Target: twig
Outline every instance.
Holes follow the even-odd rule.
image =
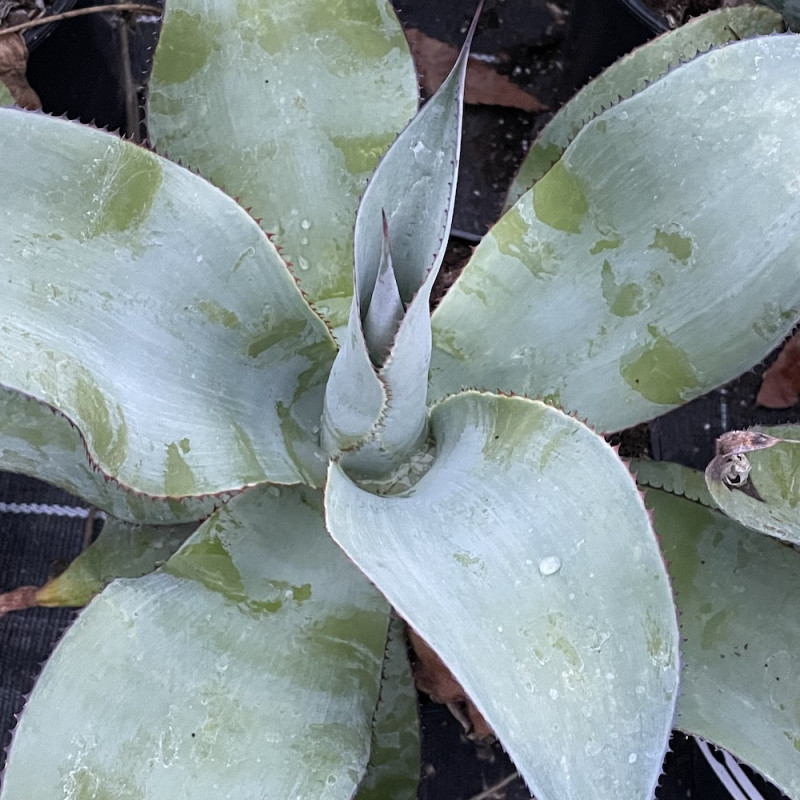
[[[147,14],[159,15],[163,13],[161,8],[151,5],[135,3],[113,3],[113,4],[74,9],[54,15],[45,16],[6,28],[0,28],[0,35],[12,34],[35,27],[53,22],[85,15],[113,11],[124,11]]]
[[[487,789],[476,795],[472,796],[469,800],[490,800],[497,797],[496,793],[511,783],[519,777],[519,772],[515,771],[497,783]]]

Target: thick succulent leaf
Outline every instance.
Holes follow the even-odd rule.
[[[392,262],[389,241],[388,226],[384,213],[383,218],[383,234],[380,261],[373,289],[364,302],[367,304],[362,315],[363,322],[362,327],[372,363],[378,366],[382,365],[391,348],[396,334],[405,312],[405,308],[400,295]]]
[[[668,462],[660,462],[641,459],[633,459],[628,461],[628,465],[634,475],[639,486],[661,489],[671,494],[679,495],[700,503],[709,508],[716,509],[717,506],[707,488],[703,474],[698,471],[688,469],[679,464]]]
[[[335,462],[331,465],[326,492],[326,520],[334,538],[422,637],[435,648],[497,734],[539,800],[582,798],[651,798],[670,731],[678,677],[677,626],[665,569],[643,505],[629,472],[606,443],[574,419],[533,400],[467,393],[446,400],[432,411],[432,427],[439,452],[429,471],[407,492],[393,496],[371,495],[354,485]]]
[[[419,722],[417,710],[417,696],[408,658],[403,621],[394,615],[390,624],[389,635],[381,680],[380,697],[374,717],[372,748],[367,772],[355,800],[409,800],[416,797],[421,771]]]
[[[425,438],[427,423],[426,395],[431,348],[429,296],[444,253],[444,244],[451,224],[460,150],[464,80],[469,48],[478,20],[475,16],[458,59],[447,79],[393,144],[375,171],[360,205],[355,228],[354,296],[346,334],[326,391],[322,438],[330,455],[354,449],[343,457],[348,469],[362,475],[385,475],[407,460]],[[372,328],[364,322],[374,303],[373,293],[380,282],[382,268],[389,265],[407,313],[395,330],[390,354],[374,369],[374,350],[384,347],[386,336],[373,343],[364,337]]]
[[[389,612],[386,602],[329,540],[323,528],[320,495],[307,489],[258,487],[234,499],[212,517],[160,571],[140,579],[115,581],[88,606],[57,648],[39,680],[14,736],[1,800],[85,796],[169,800],[196,798],[351,798],[367,765],[373,712],[377,703]]]
[[[755,768],[794,800],[800,797],[800,668],[797,655],[800,650],[800,553],[774,540],[749,531],[721,514],[685,499],[656,490],[647,490],[647,505],[655,511],[654,524],[667,560],[680,617],[683,663],[676,726],[717,744]]]
[[[176,497],[220,492],[267,480],[282,483],[319,480],[323,469],[316,441],[325,380],[336,348],[323,322],[309,309],[273,247],[252,219],[230,199],[198,177],[145,150],[99,131],[21,111],[0,110],[0,147],[10,156],[2,162],[3,185],[7,187],[0,228],[0,264],[5,280],[0,305],[0,384],[52,405],[78,426],[94,464],[105,474],[138,491],[157,496]],[[24,435],[10,426],[11,438]]]
[[[363,307],[372,290],[380,264],[383,241],[382,214],[386,219],[396,279],[403,302],[409,304],[432,269],[437,271],[444,255],[444,245],[451,223],[460,152],[464,80],[470,45],[477,22],[477,16],[473,21],[455,65],[442,85],[403,131],[379,164],[360,203],[356,222],[354,251],[357,290]]]
[[[321,442],[326,453],[330,455],[356,449],[371,437],[385,412],[388,401],[388,392],[385,383],[380,379],[372,362],[362,327],[360,303],[354,298],[351,305],[348,325],[341,337],[341,346],[332,367],[325,391],[321,424]]]
[[[106,476],[93,467],[87,456],[85,442],[77,428],[65,417],[48,406],[18,392],[0,387],[0,470],[32,475],[64,489],[117,518],[142,523],[173,523],[205,519],[222,500],[213,496],[194,498],[156,498],[133,491]]]
[[[736,455],[737,463],[745,467],[741,486],[730,486],[723,478],[726,463],[730,463],[728,457],[721,455],[712,460],[705,472],[705,478],[709,491],[717,505],[728,515],[746,527],[795,544],[800,544],[800,469],[800,426],[761,427],[757,430],[788,441],[775,443],[773,446]]]
[[[784,28],[780,14],[763,7],[744,6],[717,10],[692,19],[688,23],[653,40],[621,58],[586,86],[564,105],[540,133],[521,165],[507,195],[506,210],[510,207],[541,178],[560,157],[564,150],[583,126],[600,112],[639,91],[674,67],[715,46],[761,34],[768,34]]]
[[[787,24],[795,31],[800,31],[800,2],[797,0],[758,0],[761,2],[781,12]]]
[[[585,417],[600,430],[618,430],[662,413],[743,372],[783,339],[800,314],[800,150],[794,145],[800,132],[800,38],[790,34],[740,41],[695,58],[597,117],[583,128],[555,166],[494,226],[433,316],[432,397],[436,399],[465,385],[540,395]]]
[[[196,529],[198,525],[178,525],[168,526],[134,525],[114,519],[106,519],[99,537],[69,565],[66,570],[40,588],[36,594],[37,604],[45,607],[66,606],[82,606],[86,604],[115,578],[134,578],[146,575],[165,563]]]
[[[334,326],[345,323],[352,293],[352,235],[355,210],[367,178],[396,135],[417,109],[417,84],[412,60],[402,31],[387,0],[242,0],[177,0],[169,3],[156,55],[149,102],[150,127],[157,149],[195,168],[251,208],[291,262],[305,292]]]

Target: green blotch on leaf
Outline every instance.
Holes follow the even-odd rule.
[[[267,54],[273,56],[277,54],[291,46],[286,31],[286,26],[280,26],[264,3],[254,2],[248,0],[236,3],[236,15],[239,20],[246,20],[245,24],[239,26],[238,30],[243,40],[250,43],[255,43]]]
[[[523,249],[521,245],[529,229],[529,225],[524,219],[518,208],[514,206],[503,216],[490,234],[495,239],[498,250],[503,254],[518,259],[522,258]]]
[[[620,367],[620,374],[628,385],[644,398],[654,403],[666,405],[680,404],[685,399],[688,392],[699,387],[700,383],[685,352],[659,333],[653,326],[648,326],[648,331],[654,340],[633,354],[623,357]]]
[[[233,423],[233,430],[237,451],[241,460],[241,465],[239,468],[240,477],[243,483],[254,483],[265,480],[267,477],[263,468],[259,461],[256,449],[250,437],[244,429],[237,423]]]
[[[563,403],[560,394],[560,390],[556,390],[541,397],[541,401],[547,404],[559,409],[563,409]]]
[[[435,345],[437,349],[455,359],[459,361],[467,361],[467,356],[461,345],[463,338],[455,329],[450,328],[448,329],[437,330],[436,334]]]
[[[752,324],[752,328],[755,333],[763,338],[770,340],[783,328],[789,323],[796,321],[798,317],[798,311],[793,308],[784,310],[774,303],[766,303],[759,318]]]
[[[643,309],[646,305],[642,287],[634,283],[628,283],[618,284],[609,261],[605,260],[603,264],[601,279],[601,288],[604,299],[609,307],[609,311],[616,316],[622,317],[633,316]]]
[[[329,616],[306,625],[298,632],[310,663],[320,662],[327,663],[333,658],[346,667],[331,675],[327,691],[336,697],[352,697],[354,689],[364,692],[377,693],[379,683],[375,669],[376,653],[380,653],[384,648],[388,625],[386,613],[381,609],[369,610],[355,609],[349,616]]]
[[[284,343],[289,347],[294,339],[295,343],[302,335],[306,326],[306,321],[301,319],[295,320],[285,319],[279,327],[270,327],[267,321],[265,325],[265,330],[249,340],[245,349],[246,354],[252,358],[256,358],[271,347]]]
[[[547,636],[549,647],[561,654],[569,668],[576,673],[580,673],[584,665],[583,659],[578,651],[566,635],[565,616],[559,612],[552,612],[547,615],[548,625]]]
[[[155,155],[141,148],[130,145],[121,145],[118,151],[117,158],[113,160],[99,177],[99,182],[102,187],[99,194],[100,209],[89,231],[90,237],[125,231],[142,223],[150,213],[163,179],[162,167]]]
[[[482,565],[482,560],[480,557],[471,555],[468,551],[459,551],[452,554],[453,558],[463,567],[468,568]]]
[[[168,445],[164,481],[164,487],[166,494],[178,497],[191,494],[197,485],[194,474],[182,455],[182,448],[174,442]]]
[[[564,428],[556,433],[542,448],[539,467],[542,471],[546,468],[552,456],[557,452],[560,445],[565,441],[573,436],[575,432],[572,428]]]
[[[194,15],[179,9],[168,14],[158,47],[158,56],[155,60],[154,73],[154,82],[166,85],[183,83],[188,80],[203,68],[216,48],[216,30],[200,15]]]
[[[677,232],[670,232],[657,228],[655,231],[653,242],[649,245],[650,249],[658,249],[666,252],[674,259],[682,264],[686,264],[691,256],[693,248],[691,238],[684,236]]]
[[[225,599],[253,617],[276,613],[281,610],[288,599],[299,605],[310,599],[312,595],[312,584],[293,585],[286,581],[265,578],[258,588],[260,592],[267,592],[272,595],[269,599],[252,599],[245,588],[241,574],[221,539],[212,537],[187,545],[164,566],[164,570],[177,577],[198,581],[209,590],[223,595]]]
[[[557,162],[543,178],[533,188],[533,202],[534,210],[539,220],[555,229],[571,233],[579,233],[589,208],[583,185],[577,177],[568,171],[562,160]]]
[[[377,135],[372,135],[357,137],[334,136],[331,140],[333,144],[343,155],[346,169],[350,174],[356,175],[371,172],[393,140],[393,135]]]
[[[598,240],[590,250],[590,254],[595,255],[606,250],[615,249],[619,248],[623,244],[623,239],[620,237],[615,237],[617,238]]]
[[[220,324],[229,329],[238,329],[240,326],[240,322],[236,314],[215,302],[209,301],[202,301],[197,303],[196,308],[209,322],[216,324]]]
[[[346,46],[345,52],[356,54],[356,58],[338,58],[330,63],[329,68],[333,74],[343,74],[354,69],[362,63],[361,59],[376,60],[384,58],[399,44],[397,40],[385,34],[379,4],[364,3],[359,0],[334,0],[330,2],[308,6],[309,12],[302,22],[302,29],[310,33],[329,33],[341,38]],[[320,46],[325,47],[324,39]]]
[[[75,407],[91,447],[104,469],[116,472],[127,457],[128,437],[128,430],[122,419],[121,409],[117,407],[117,414],[121,419],[115,429],[105,396],[97,385],[85,378],[77,378],[75,389]]]
[[[530,231],[530,227],[517,206],[513,206],[503,217],[491,232],[500,253],[519,260],[536,278],[544,278],[557,273],[560,259],[552,243],[538,240],[533,240],[526,238]],[[493,277],[487,273],[486,279],[489,283],[493,282]],[[461,287],[463,292],[467,287]]]
[[[730,611],[719,611],[711,616],[704,624],[701,640],[701,647],[705,650],[712,650],[717,649],[723,644],[727,642],[728,636],[726,633],[726,627]]]
[[[544,408],[538,404],[533,405],[528,401],[517,398],[507,398],[505,402],[498,403],[494,406],[495,416],[492,434],[484,444],[483,451],[486,457],[500,465],[515,462],[528,448],[528,442],[547,426],[548,419]]]

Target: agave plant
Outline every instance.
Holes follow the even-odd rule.
[[[729,580],[738,599],[759,588],[790,609],[800,604],[785,552],[780,582],[769,583],[770,566],[741,571],[732,553],[776,550],[703,509],[652,490],[661,545],[629,469],[599,434],[648,420],[743,372],[780,342],[800,315],[800,156],[793,145],[800,128],[800,39],[775,33],[781,18],[769,10],[733,9],[708,16],[639,50],[592,83],[556,116],[533,148],[507,210],[431,318],[428,302],[449,230],[458,165],[465,49],[445,84],[404,129],[373,172],[350,227],[364,178],[413,109],[416,91],[408,52],[388,5],[370,0],[196,4],[183,0],[168,10],[149,97],[155,145],[237,196],[262,225],[209,182],[167,159],[96,130],[14,110],[0,110],[5,195],[0,240],[4,285],[0,356],[0,465],[59,483],[115,517],[112,527],[82,559],[81,588],[92,557],[113,580],[85,609],[47,663],[15,733],[1,792],[3,800],[67,797],[396,798],[413,796],[419,769],[413,688],[393,607],[440,655],[496,733],[539,800],[652,798],[673,724],[727,747],[800,798],[798,689],[788,680],[799,633],[779,619],[730,609],[718,588]],[[145,542],[181,542],[191,521],[195,529],[163,566],[133,560],[120,530]],[[680,492],[697,477],[640,466],[641,482]],[[745,667],[718,655],[753,629]],[[754,736],[742,734],[763,708],[764,724]],[[684,610],[682,644],[675,607]]]

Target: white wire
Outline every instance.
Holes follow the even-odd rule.
[[[91,510],[87,508],[66,506],[62,505],[53,505],[34,503],[10,503],[0,502],[0,513],[23,514],[35,514],[62,517],[80,518],[87,519]],[[100,512],[96,512],[94,516],[105,516]]]
[[[731,773],[743,789],[749,796],[753,800],[764,800],[763,796],[757,789],[742,769],[740,765],[732,755],[723,749],[722,752],[725,763]]]
[[[745,783],[749,784],[749,788],[743,784],[741,789],[728,767],[720,762],[713,756],[707,743],[699,737],[694,738],[704,757],[728,792],[734,800],[764,800],[763,796],[757,791],[750,781],[746,779],[740,767],[736,765],[738,771],[745,779]],[[730,756],[723,750],[727,761]],[[750,790],[755,793],[749,795]],[[749,793],[743,792],[742,788]]]

